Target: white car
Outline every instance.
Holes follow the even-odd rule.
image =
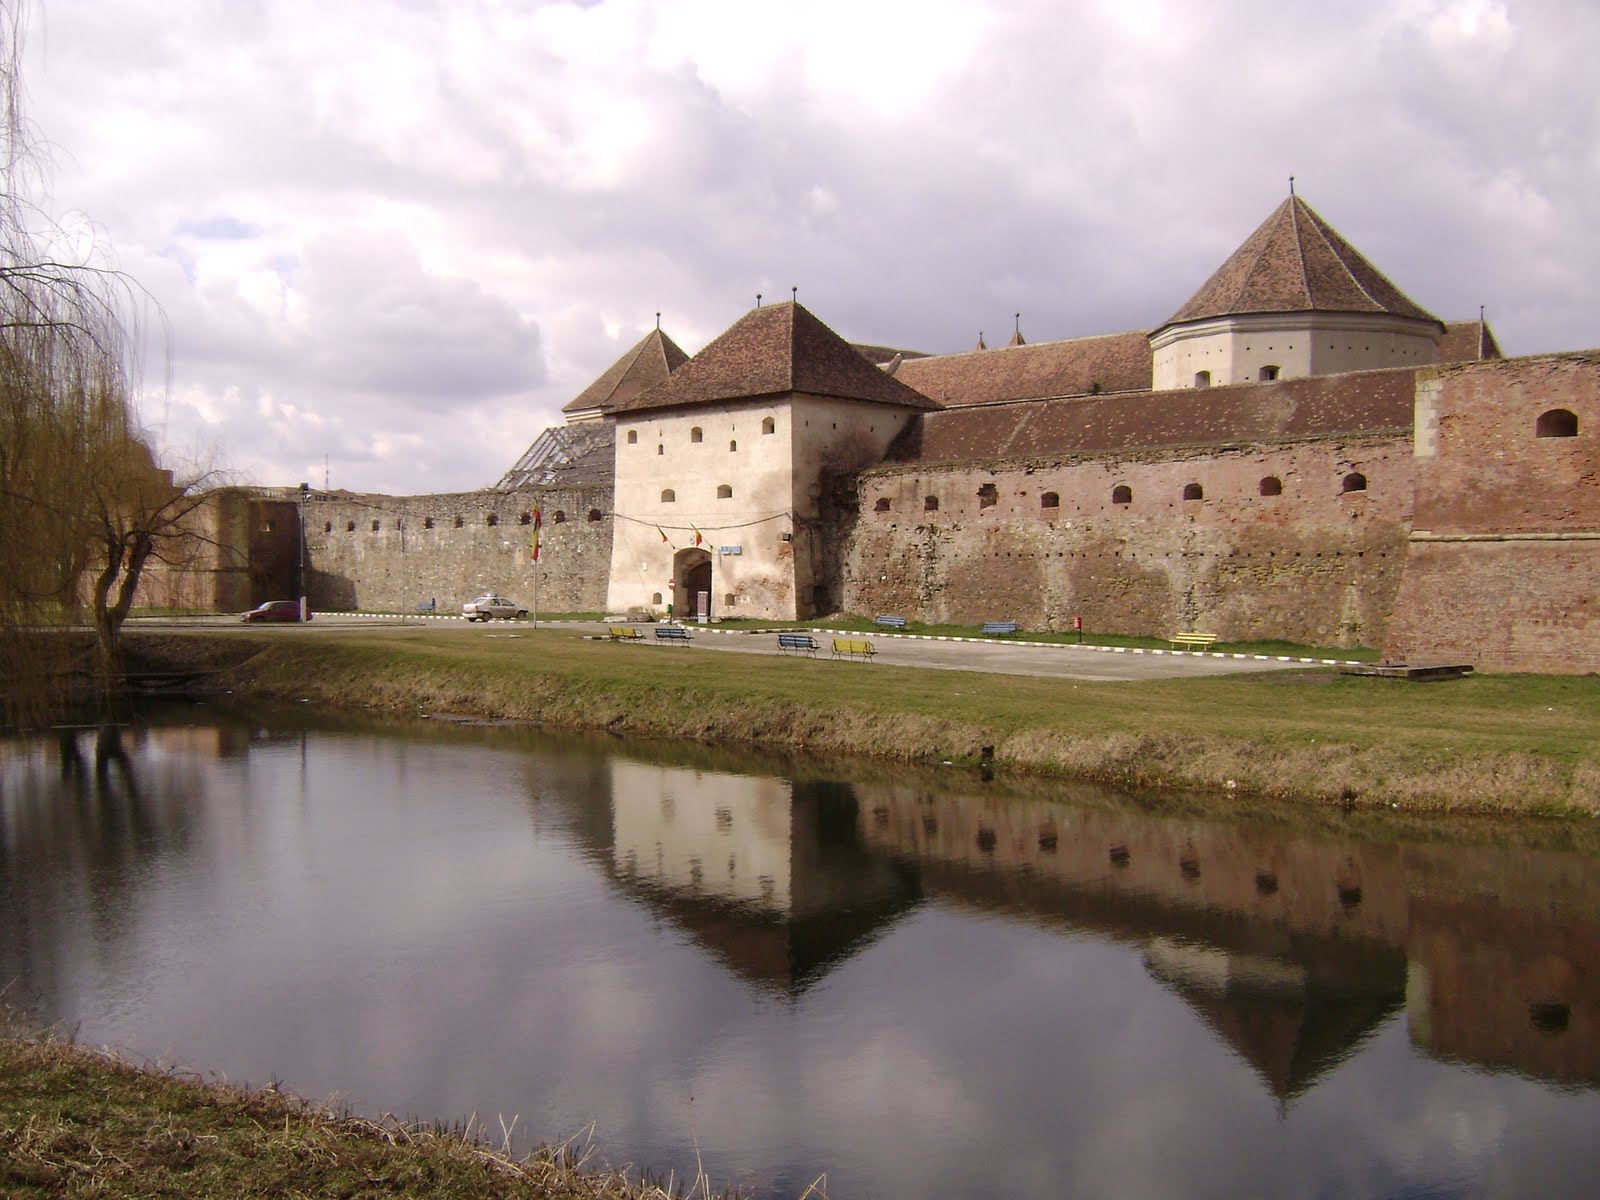
[[[487,621],[497,617],[508,618],[521,618],[527,616],[527,610],[518,605],[515,601],[493,594],[484,594],[462,605],[463,616],[469,621]]]

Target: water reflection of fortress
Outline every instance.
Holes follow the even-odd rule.
[[[793,997],[868,943],[924,897],[1140,946],[1149,973],[1177,994],[1284,1100],[1299,1095],[1402,1008],[1413,1044],[1433,1057],[1570,1084],[1600,1085],[1600,884],[1586,856],[1488,846],[1377,844],[1264,827],[899,787],[771,780],[612,759],[609,815],[591,812],[581,822],[586,839],[618,885],[693,937],[742,979]]]

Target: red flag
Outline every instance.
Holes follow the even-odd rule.
[[[694,533],[694,545],[699,547],[702,543],[702,536],[699,530],[695,527],[691,526]]]
[[[539,550],[540,532],[542,524],[542,517],[541,510],[536,507],[532,513],[531,556],[531,561],[537,564],[539,557]]]

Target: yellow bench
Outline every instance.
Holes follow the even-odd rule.
[[[1177,633],[1170,636],[1171,649],[1204,650],[1214,643],[1217,639],[1217,635],[1197,632]]]
[[[870,641],[859,639],[833,638],[832,643],[832,657],[837,658],[843,657],[871,659],[875,654],[875,649]]]
[[[613,625],[609,627],[609,635],[612,640],[642,640],[642,634],[637,628]]]

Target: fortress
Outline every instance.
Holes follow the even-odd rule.
[[[484,589],[531,600],[530,534],[540,518],[539,601],[541,611],[673,612],[681,617],[810,619],[836,612],[892,613],[927,622],[1018,621],[1024,629],[1072,628],[1155,635],[1196,628],[1228,638],[1380,646],[1390,659],[1469,662],[1484,670],[1584,673],[1600,669],[1600,350],[1506,359],[1482,320],[1447,324],[1415,304],[1301,199],[1291,194],[1184,304],[1153,330],[1030,344],[1018,329],[1009,346],[940,355],[848,343],[796,301],[756,307],[692,357],[656,328],[565,407],[566,425],[545,431],[493,489],[468,494],[396,497],[284,488],[231,493],[215,506],[222,547],[205,576],[209,603],[228,609],[306,589],[314,607],[407,610],[432,597],[443,610]]]

